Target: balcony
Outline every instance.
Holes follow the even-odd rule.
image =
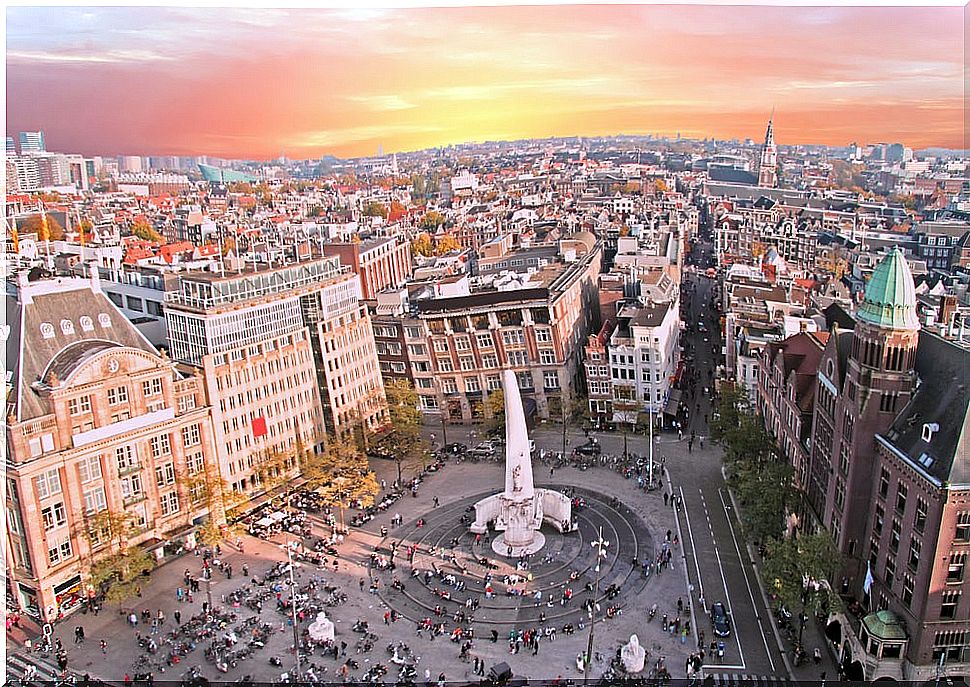
[[[139,463],[134,463],[122,468],[119,468],[118,473],[118,477],[123,477],[132,474],[141,470],[143,466]]]
[[[137,494],[133,494],[123,498],[123,506],[126,508],[130,506],[141,502],[146,500],[147,496],[143,491]]]

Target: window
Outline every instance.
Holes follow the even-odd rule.
[[[142,494],[142,486],[140,473],[136,473],[120,480],[120,484],[122,496],[125,499],[136,498]]]
[[[443,378],[441,381],[441,385],[442,393],[449,394],[453,394],[457,392],[457,386],[453,378]]]
[[[480,381],[478,377],[465,377],[465,384],[466,392],[471,393],[476,393],[481,391]]]
[[[466,335],[461,337],[457,337],[454,339],[455,343],[455,349],[458,351],[466,351],[471,350],[471,344],[470,340]]]
[[[78,464],[80,478],[80,482],[83,484],[102,478],[102,474],[100,456],[93,456],[81,460]]]
[[[178,397],[178,411],[180,415],[192,409],[196,408],[196,400],[194,395],[189,395],[185,396]]]
[[[171,453],[171,448],[169,436],[167,433],[150,438],[152,458],[157,458]]]
[[[522,330],[518,329],[514,329],[512,330],[507,330],[503,331],[503,341],[506,346],[524,345],[524,336]]]
[[[160,487],[173,484],[175,483],[175,477],[174,462],[168,462],[155,468],[156,485]]]
[[[408,349],[409,355],[416,356],[423,356],[427,355],[427,351],[426,347],[422,344],[409,344]]]
[[[917,570],[919,565],[921,548],[921,542],[913,536],[910,541],[909,554],[909,565],[912,570]]]
[[[202,453],[194,453],[186,457],[186,467],[189,475],[195,475],[201,473],[204,469],[204,458]]]
[[[470,356],[462,356],[459,360],[460,365],[460,369],[466,371],[475,369],[474,358]]]
[[[406,326],[405,329],[405,333],[408,338],[421,338],[421,329],[416,326]]]
[[[544,365],[551,365],[556,364],[555,351],[551,350],[543,349],[539,351],[540,363]]]
[[[940,619],[955,619],[958,605],[961,594],[960,590],[947,590],[942,593],[940,612]]]
[[[542,343],[548,343],[552,341],[551,330],[550,328],[546,328],[535,328],[535,333],[536,341]]]
[[[179,503],[177,491],[171,491],[161,495],[160,500],[160,508],[162,516],[168,516],[179,512]]]
[[[517,372],[518,382],[520,389],[533,389],[534,385],[531,372],[522,372],[518,373]]]
[[[957,523],[955,531],[954,540],[958,542],[966,542],[970,541],[970,511],[963,511],[958,513],[957,518]]]
[[[193,424],[182,428],[182,439],[184,447],[191,447],[201,444],[200,427],[198,424]]]
[[[143,381],[142,386],[143,396],[148,397],[158,395],[162,393],[162,387],[161,378],[153,378],[153,379]]]
[[[543,380],[545,389],[560,389],[560,384],[558,372],[553,371],[544,372]]]
[[[886,563],[886,577],[885,582],[887,586],[891,587],[895,578],[896,572],[896,567],[895,558],[892,556],[887,556]]]
[[[85,395],[70,399],[68,403],[69,411],[72,416],[91,412],[91,400],[89,395]]]
[[[35,480],[37,494],[40,499],[45,499],[53,495],[60,494],[62,490],[59,475],[58,468],[53,468],[38,476]]]
[[[890,476],[888,471],[886,468],[882,468],[880,478],[879,494],[882,498],[886,498],[888,495],[890,481],[889,480]]]
[[[901,515],[904,514],[906,505],[908,490],[904,484],[900,483],[897,488],[896,504],[895,509],[897,513]]]
[[[476,334],[476,338],[479,348],[490,348],[494,346],[494,341],[491,332],[486,333],[480,333]]]
[[[58,502],[42,509],[42,518],[45,531],[49,531],[65,526],[67,521],[65,508],[63,502]]]
[[[124,307],[123,297],[121,294],[113,292],[107,292],[108,297],[117,307],[122,308]]]
[[[71,542],[70,535],[66,534],[61,538],[48,538],[48,556],[50,565],[54,565],[67,560],[73,556],[73,552]]]
[[[126,387],[116,387],[108,389],[107,396],[109,405],[116,405],[128,402],[128,391]]]
[[[83,497],[85,513],[89,515],[99,512],[107,508],[104,488],[101,486],[97,486],[83,491]]]
[[[902,600],[907,607],[910,607],[913,598],[914,582],[914,578],[907,574],[903,574],[903,585]]]
[[[500,377],[491,375],[486,378],[486,388],[490,391],[498,390],[501,389],[501,382]]]
[[[876,503],[873,527],[873,531],[876,536],[881,535],[883,529],[885,512],[883,507],[879,504]]]
[[[957,552],[951,554],[949,562],[946,580],[947,583],[958,583],[963,581],[964,572],[967,556],[967,552]]]
[[[130,444],[116,448],[116,458],[119,473],[121,473],[138,466],[136,450]]]
[[[900,523],[897,519],[893,519],[891,527],[891,533],[889,545],[892,552],[897,552],[899,548],[900,538],[900,529],[901,531]]]
[[[163,317],[162,304],[159,302],[150,300],[146,300],[147,310],[148,314],[158,317]]]
[[[127,296],[126,299],[127,309],[136,311],[140,312],[143,311],[143,304],[141,299],[136,297],[131,296]]]
[[[513,367],[518,367],[527,366],[529,362],[527,352],[523,350],[518,350],[514,351],[508,351],[507,356],[509,365]]]
[[[445,353],[449,352],[449,347],[447,339],[433,339],[433,350],[437,353]]]
[[[489,369],[493,369],[498,367],[498,360],[496,354],[484,354],[482,358],[483,367]]]
[[[453,364],[450,358],[448,359],[438,359],[438,365],[439,371],[444,372],[453,372]]]
[[[921,498],[917,496],[916,503],[916,511],[914,521],[914,530],[921,533],[924,531],[927,518],[928,506],[926,502]]]

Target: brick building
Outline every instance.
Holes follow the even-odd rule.
[[[389,288],[402,286],[411,276],[413,272],[410,244],[402,234],[391,237],[354,242],[324,244],[323,249],[324,255],[339,257],[341,264],[350,268],[360,278],[362,298],[367,301],[374,301],[379,293]]]

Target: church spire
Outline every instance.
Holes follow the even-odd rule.
[[[773,107],[766,131],[765,140],[761,150],[759,165],[759,172],[758,185],[764,187],[775,187],[777,184],[777,152],[774,139],[773,128],[773,124],[774,108]]]

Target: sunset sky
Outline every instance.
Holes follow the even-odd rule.
[[[664,133],[695,137],[761,137],[773,106],[777,141],[782,144],[899,141],[913,147],[964,147],[964,14],[962,8],[571,5],[553,6],[375,10],[152,7],[7,7],[7,133],[44,128],[50,150],[91,154],[203,154],[239,158],[353,156],[408,150],[459,142],[553,136]]]

